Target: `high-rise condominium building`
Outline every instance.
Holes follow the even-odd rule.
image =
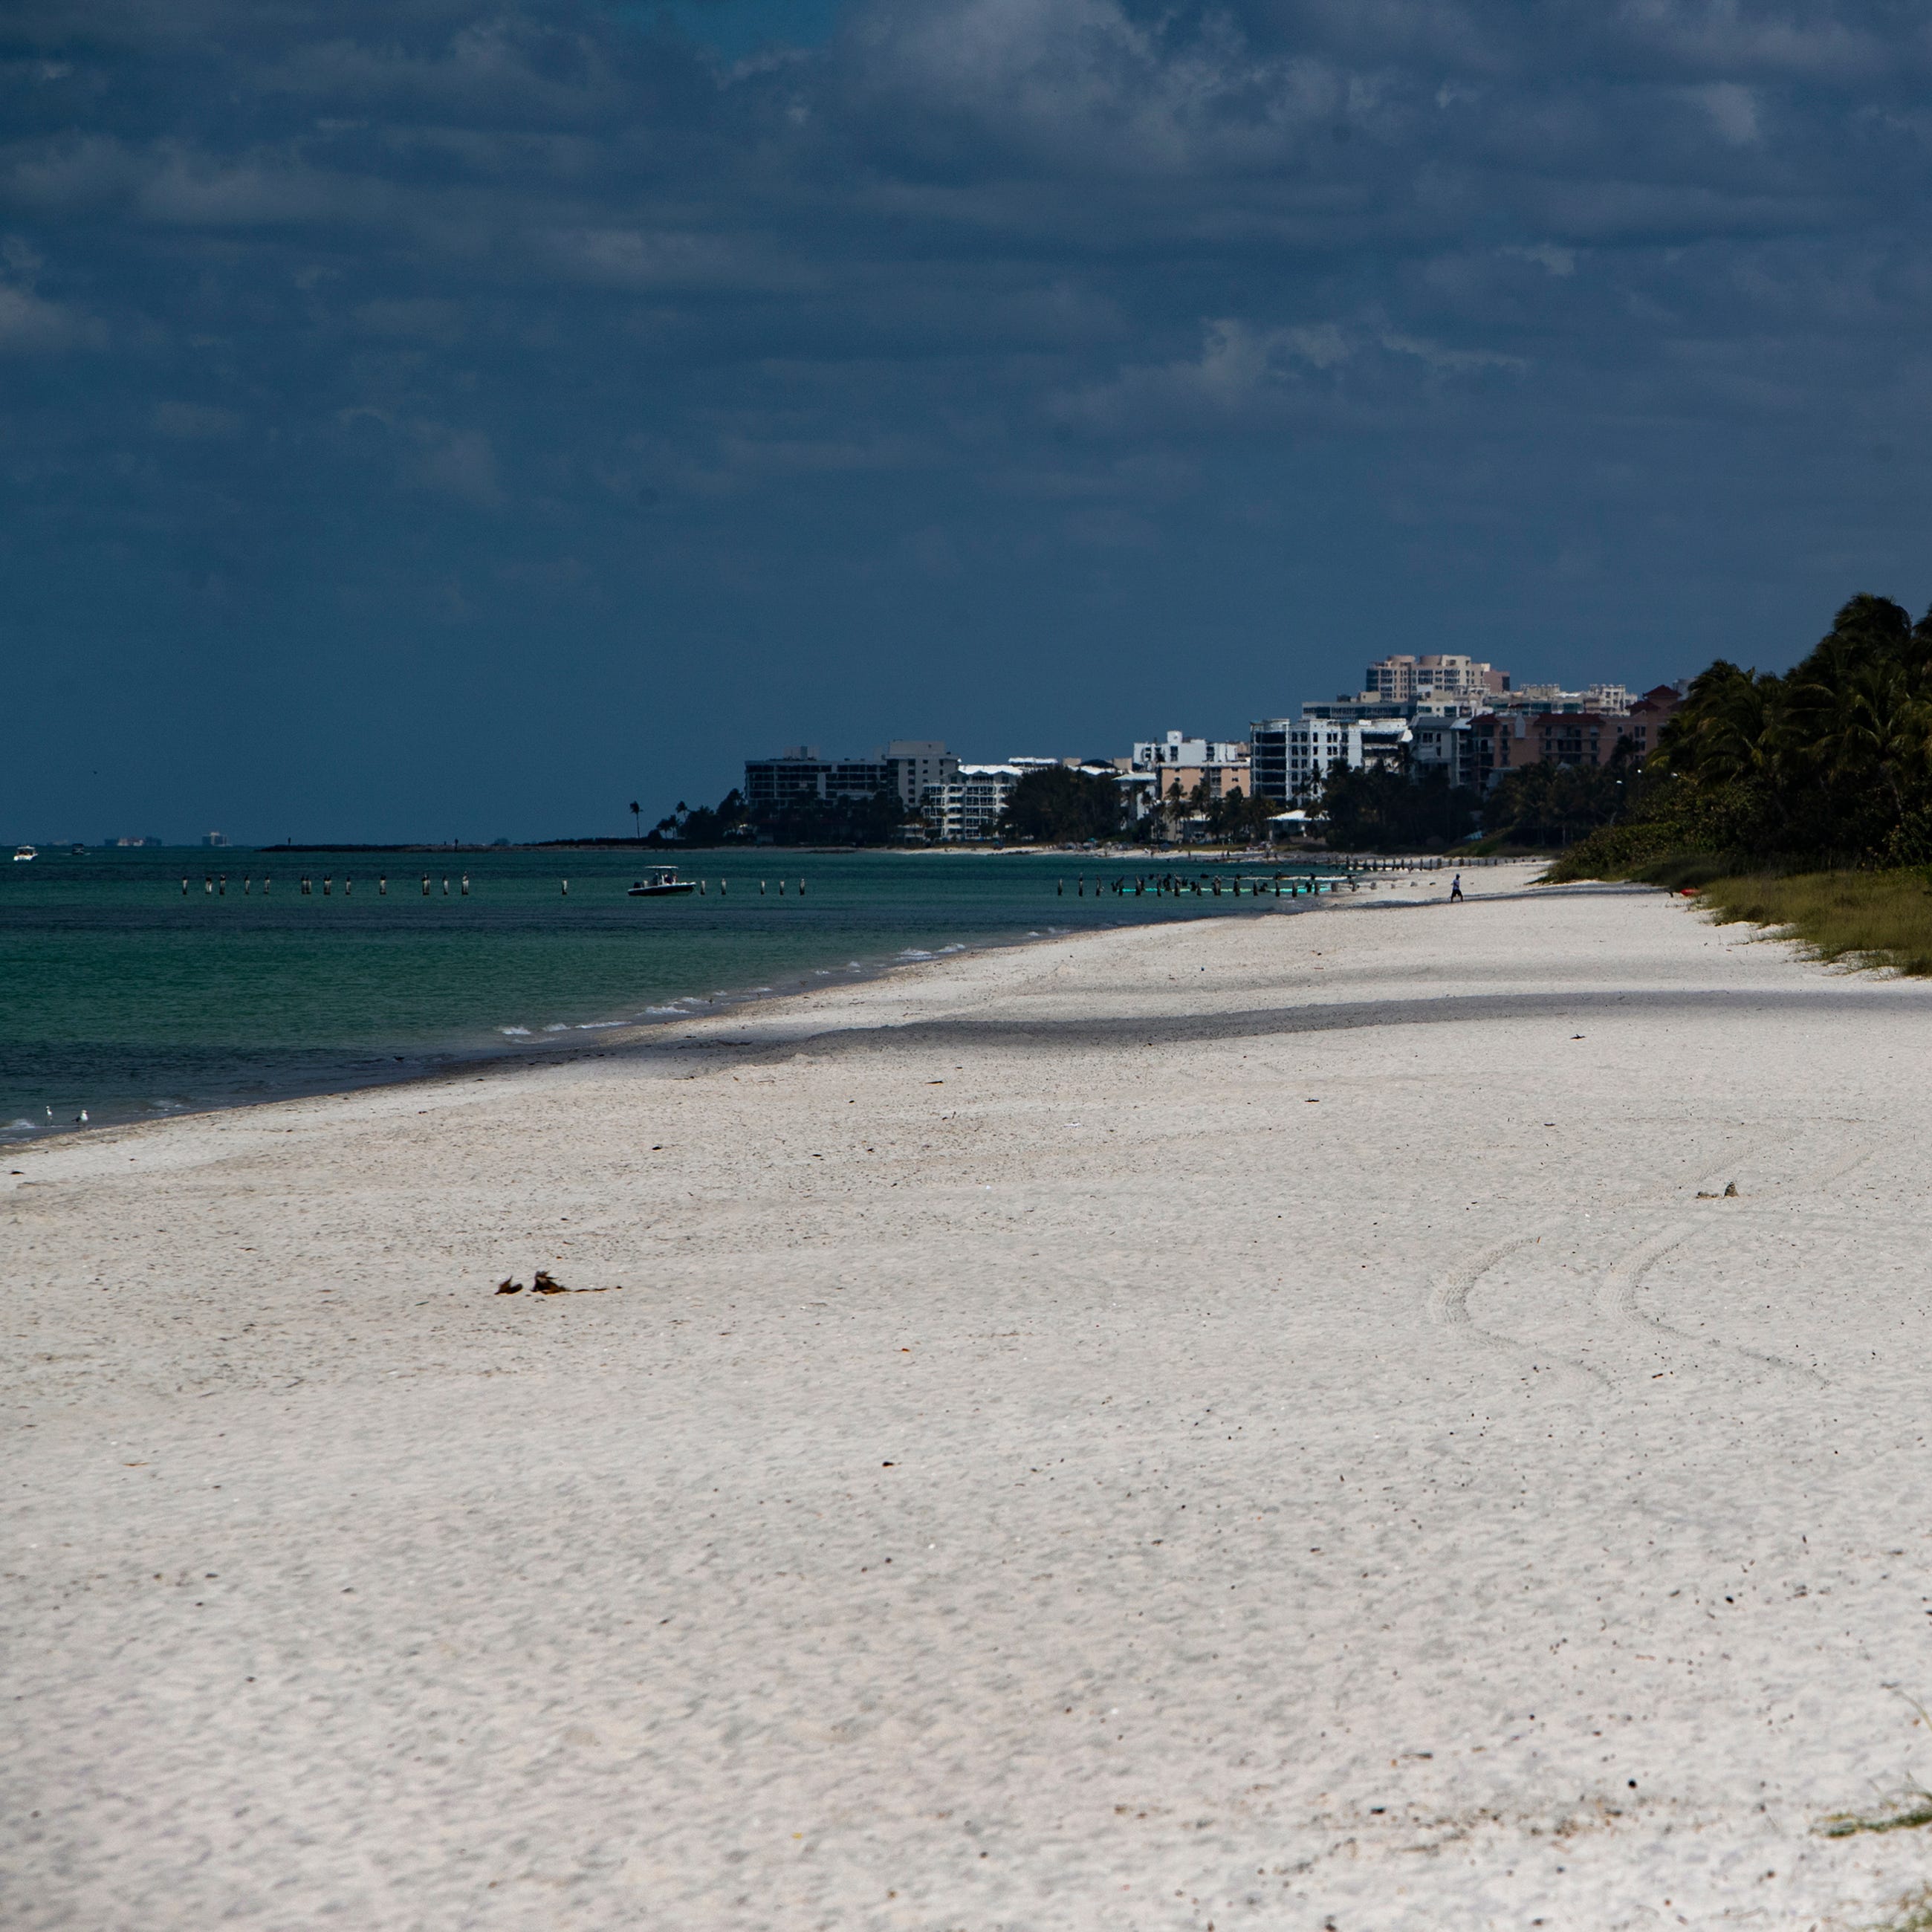
[[[868,758],[822,759],[815,747],[800,746],[772,758],[747,760],[743,795],[754,814],[773,811],[808,800],[863,800],[890,790],[909,809],[918,806],[928,786],[950,782],[958,773],[958,761],[940,741],[895,740]]]
[[[1471,696],[1506,692],[1510,688],[1509,676],[1487,663],[1460,654],[1390,655],[1368,666],[1363,693],[1390,702],[1414,703],[1427,693],[1438,696]]]

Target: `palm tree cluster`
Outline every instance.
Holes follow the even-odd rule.
[[[1795,857],[1839,864],[1918,864],[1932,861],[1932,611],[1915,625],[1905,610],[1887,598],[1861,594],[1842,607],[1830,631],[1800,664],[1780,676],[1718,660],[1694,680],[1647,766],[1645,795],[1634,818],[1660,831],[1674,830],[1681,849],[1730,851],[1758,858]]]
[[[1329,843],[1340,849],[1360,851],[1411,852],[1443,850],[1468,838],[1475,822],[1480,801],[1473,790],[1450,786],[1440,770],[1416,770],[1406,759],[1398,766],[1351,769],[1339,761],[1330,771],[1323,788],[1322,814],[1328,821]]]
[[[1484,798],[1480,806],[1484,831],[1519,846],[1564,848],[1616,820],[1628,807],[1637,769],[1626,739],[1607,765],[1565,764],[1551,759],[1510,770]]]

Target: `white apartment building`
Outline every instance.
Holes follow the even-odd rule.
[[[1054,760],[1028,760],[1026,765],[958,764],[954,778],[925,786],[921,800],[922,814],[932,838],[944,843],[990,839],[995,836],[999,819],[1024,771]]]
[[[1326,778],[1337,763],[1350,770],[1379,767],[1396,763],[1413,741],[1411,725],[1404,718],[1353,719],[1306,715],[1298,718],[1257,720],[1251,728],[1255,784],[1259,794],[1290,807],[1318,800]]]
[[[1412,760],[1417,775],[1439,770],[1451,786],[1468,788],[1478,784],[1478,740],[1466,716],[1418,716],[1412,727]]]
[[[1282,802],[1292,806],[1318,797],[1327,775],[1338,761],[1352,767],[1359,766],[1359,723],[1305,717],[1291,722],[1286,746],[1287,793]]]
[[[920,800],[922,813],[932,838],[940,843],[992,840],[998,836],[998,823],[1019,781],[1032,772],[1062,766],[1121,782],[1128,793],[1130,813],[1135,810],[1130,778],[1112,767],[1093,766],[1078,758],[1016,755],[1000,764],[958,764],[953,778],[926,786]]]

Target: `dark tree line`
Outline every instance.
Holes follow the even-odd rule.
[[[1329,773],[1322,795],[1322,812],[1328,821],[1328,842],[1342,849],[1362,851],[1413,851],[1442,848],[1468,838],[1474,828],[1478,801],[1474,790],[1450,785],[1445,772],[1434,770],[1413,774],[1406,765],[1351,770],[1338,764]]]
[[[1565,765],[1550,760],[1510,771],[1490,790],[1481,802],[1483,830],[1516,844],[1539,848],[1567,847],[1618,820],[1638,794],[1640,769],[1626,740],[1606,766]]]
[[[1602,766],[1546,760],[1508,771],[1485,793],[1451,784],[1441,768],[1416,768],[1406,759],[1384,766],[1353,770],[1337,765],[1324,784],[1322,802],[1330,844],[1347,850],[1385,851],[1439,850],[1465,842],[1478,832],[1516,844],[1538,848],[1567,847],[1624,815],[1641,790],[1640,771],[1628,741],[1622,741],[1609,764]]]
[[[1119,788],[1112,779],[1058,764],[1028,772],[1016,782],[1000,818],[999,829],[1003,836],[1049,842],[1071,843],[1110,837],[1120,829],[1124,814]]]
[[[895,792],[884,791],[860,799],[806,797],[773,808],[753,809],[746,804],[741,792],[734,788],[716,808],[690,806],[682,801],[644,837],[645,844],[698,847],[754,840],[777,844],[876,845],[892,842],[908,818]]]
[[[711,845],[749,836],[749,820],[742,794],[734,788],[716,808],[691,806],[681,800],[672,812],[658,821],[644,842],[647,844],[676,843],[690,845]]]
[[[1861,594],[1841,608],[1830,631],[1798,665],[1780,676],[1717,661],[1696,678],[1648,762],[1636,797],[1620,822],[1597,834],[1571,865],[1624,869],[1690,854],[1724,854],[1744,862],[1851,866],[1932,864],[1932,612],[1914,624],[1906,610],[1887,598]]]

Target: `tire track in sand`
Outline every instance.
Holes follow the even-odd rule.
[[[1568,1220],[1484,1247],[1444,1271],[1431,1286],[1426,1302],[1429,1320],[1436,1327],[1455,1331],[1492,1352],[1528,1360],[1535,1369],[1546,1361],[1560,1379],[1583,1388],[1606,1387],[1610,1378],[1597,1366],[1484,1328],[1474,1321],[1469,1310],[1470,1295],[1484,1276],[1513,1256],[1538,1244],[1545,1234],[1573,1226]],[[1628,1332],[1664,1336],[1711,1348],[1817,1382],[1824,1380],[1814,1370],[1742,1346],[1689,1334],[1643,1312],[1637,1300],[1642,1276],[1659,1260],[1705,1228],[1683,1220],[1647,1236],[1611,1260],[1594,1298],[1598,1313]],[[1877,1145],[1871,1142],[1796,1181],[1743,1198],[1762,1202],[1829,1185],[1871,1156]],[[1652,1195],[1616,1206],[1653,1208],[1659,1204]],[[1712,1187],[1737,1165],[1735,1153],[1722,1173],[1706,1178]],[[1760,1139],[1744,1154],[1746,1159],[1764,1143]]]
[[[1698,1232],[1692,1223],[1678,1222],[1641,1240],[1612,1260],[1603,1274],[1597,1298],[1599,1310],[1615,1324],[1628,1328],[1655,1331],[1688,1340],[1692,1338],[1660,1319],[1643,1314],[1637,1306],[1636,1294],[1642,1276],[1652,1265]]]
[[[1448,1269],[1432,1286],[1427,1303],[1428,1318],[1438,1327],[1455,1330],[1493,1353],[1528,1360],[1533,1372],[1547,1371],[1574,1389],[1600,1385],[1605,1378],[1597,1369],[1552,1350],[1541,1350],[1475,1324],[1468,1310],[1469,1295],[1484,1276],[1514,1254],[1538,1245],[1544,1236],[1540,1231],[1490,1246]]]
[[[1601,1278],[1597,1298],[1598,1310],[1606,1319],[1628,1332],[1642,1333],[1719,1352],[1822,1385],[1826,1378],[1814,1369],[1760,1350],[1688,1330],[1642,1310],[1637,1299],[1643,1277],[1658,1262],[1693,1238],[1710,1231],[1709,1226],[1681,1220],[1640,1240],[1612,1259]],[[1741,1203],[1769,1202],[1793,1194],[1802,1196],[1829,1186],[1867,1161],[1878,1151],[1879,1143],[1870,1142],[1854,1148],[1824,1168],[1762,1192],[1738,1197]]]

